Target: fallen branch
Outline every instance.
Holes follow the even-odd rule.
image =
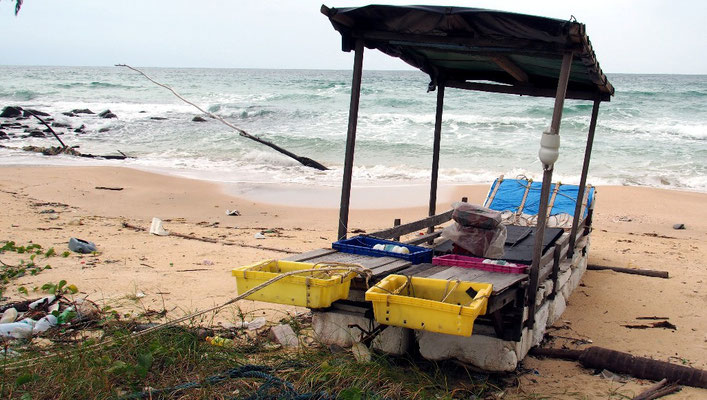
[[[95,189],[104,190],[119,191],[121,191],[125,188],[121,187],[112,187],[96,186]]]
[[[633,398],[633,400],[652,400],[678,391],[682,388],[680,386],[673,384],[668,384],[667,379],[664,379],[652,386]]]
[[[634,269],[617,267],[596,265],[588,265],[587,268],[589,270],[611,270],[617,272],[638,275],[668,279],[670,274],[667,271],[649,270]]]
[[[328,170],[328,168],[316,161],[306,157],[299,156],[270,142],[248,133],[244,130],[228,122],[221,117],[214,114],[203,109],[194,103],[186,99],[180,95],[173,89],[169,86],[156,81],[141,71],[135,68],[125,64],[115,64],[119,67],[125,67],[142,75],[147,79],[155,84],[168,90],[181,100],[186,103],[194,107],[201,112],[211,118],[215,119],[238,132],[240,136],[244,137],[265,145],[299,162],[303,165],[320,170]]]
[[[59,138],[57,134],[51,127],[51,126],[33,112],[30,110],[22,110],[24,111],[37,119],[50,130],[50,131],[59,142],[62,146],[63,150],[67,148],[67,145]]]
[[[557,358],[580,361],[585,368],[606,369],[619,374],[628,374],[640,379],[660,380],[664,379],[681,384],[701,388],[707,388],[707,371],[699,369],[647,358],[634,356],[630,354],[600,347],[593,346],[583,350],[573,350],[546,348],[533,348],[529,353],[535,356]]]
[[[201,237],[173,232],[169,232],[169,236],[174,236],[186,239],[195,240],[211,243],[219,243],[224,245],[250,248],[280,252],[290,254],[295,254],[298,252],[282,249],[263,246],[251,245],[243,243],[239,243],[226,241],[220,241],[217,239],[209,238],[205,237]],[[123,221],[122,225],[123,227],[133,229],[139,231],[147,231],[147,229],[145,228],[133,225]]]

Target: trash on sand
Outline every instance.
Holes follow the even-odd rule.
[[[97,251],[96,246],[94,243],[80,239],[71,237],[69,241],[68,246],[70,250],[75,252],[84,254],[91,253]]]
[[[290,325],[284,324],[280,324],[282,325],[273,326],[270,331],[270,337],[272,340],[285,347],[299,347],[299,341],[297,336],[292,329]]]
[[[210,337],[212,336],[208,336],[205,338],[206,342],[207,342],[213,345],[223,347],[229,347],[233,345],[233,340],[226,338],[225,338],[218,336]]]
[[[673,224],[673,229],[677,230],[681,230],[686,229],[685,225],[683,223]]]
[[[351,349],[354,356],[357,362],[361,362],[363,363],[371,361],[371,355],[370,351],[367,346],[360,342],[355,342]]]
[[[227,208],[226,213],[226,215],[229,216],[239,216],[241,215],[239,211],[237,210],[228,210]]]
[[[164,229],[162,223],[164,222],[160,219],[155,217],[153,217],[151,225],[149,232],[152,234],[160,236],[165,236],[169,235],[169,232]]]
[[[51,295],[50,295],[35,301],[29,304],[28,307],[30,309],[35,309],[42,308],[46,305],[52,304],[55,300],[57,296]]]
[[[259,232],[257,233],[255,233],[254,236],[255,239],[265,239],[266,237],[263,233]]]
[[[627,379],[621,376],[606,369],[603,369],[599,375],[602,378],[621,383],[626,383]]]
[[[26,339],[32,336],[33,327],[33,323],[23,322],[27,320],[23,320],[23,321],[4,324],[0,324],[0,337],[8,338],[21,339]],[[29,320],[33,322],[35,321]]]
[[[265,318],[263,317],[258,317],[251,321],[245,323],[245,327],[249,330],[256,330],[263,327],[266,323],[267,322]]]
[[[206,265],[209,266],[214,265],[213,261],[206,259],[205,258],[202,262],[202,265]]]
[[[0,324],[13,323],[17,318],[18,313],[16,309],[14,308],[9,308],[3,312],[2,316],[0,319]]]
[[[40,333],[45,331],[58,324],[58,318],[53,315],[49,314],[37,321],[34,325],[32,332],[34,334]]]

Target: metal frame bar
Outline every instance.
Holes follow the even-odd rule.
[[[586,187],[586,183],[592,150],[595,131],[598,117],[598,113],[601,100],[595,99],[594,101],[590,123],[587,140],[581,176],[578,190],[577,201],[574,213],[568,252],[566,257],[572,257],[574,253],[575,241],[575,236],[578,228],[577,227],[583,208],[584,198]]]
[[[537,292],[540,262],[542,255],[544,234],[547,220],[549,193],[552,179],[553,165],[544,166],[543,180],[538,214],[533,256],[530,272],[530,283],[528,289],[528,305],[529,309],[527,325],[530,329],[534,325],[535,303]],[[551,134],[558,135],[561,122],[563,109],[572,62],[573,54],[569,52],[563,56],[562,65],[558,82],[552,119],[550,130]]]
[[[440,152],[441,133],[445,86],[444,83],[438,83],[434,134],[433,155],[430,187],[429,208],[429,216],[435,215],[436,211],[437,190],[438,184],[438,176]],[[434,227],[432,226],[428,228],[428,233],[434,232]]]
[[[353,165],[359,106],[361,84],[363,64],[363,50],[364,52],[363,40],[356,40],[350,105],[346,147],[342,186],[338,232],[337,236],[338,240],[346,239],[347,234]]]

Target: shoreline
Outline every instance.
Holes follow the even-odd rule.
[[[63,253],[70,236],[92,241],[98,246],[98,254],[48,258],[53,269],[12,281],[4,295],[19,299],[18,286],[30,288],[63,279],[79,287],[80,295],[127,312],[167,309],[169,319],[225,302],[236,294],[231,268],[289,255],[257,246],[300,252],[331,246],[336,236],[338,208],[306,208],[268,204],[232,196],[221,185],[211,182],[161,175],[124,167],[0,167],[0,206],[5,211],[0,218],[0,240],[13,240],[19,244],[36,243]],[[704,261],[707,257],[707,194],[650,188],[598,186],[589,263],[594,264],[669,271],[670,280],[621,274],[610,271],[587,271],[580,286],[569,299],[567,309],[546,335],[546,346],[577,348],[576,339],[590,340],[593,345],[707,369],[707,323]],[[523,367],[537,370],[539,375],[521,375],[523,393],[537,393],[556,398],[568,398],[567,393],[585,393],[591,397],[606,397],[606,393],[617,390],[638,393],[647,382],[630,379],[626,385],[597,377],[574,362],[526,357]],[[351,209],[349,227],[369,232],[391,226],[395,217],[407,222],[427,216],[426,193],[424,206],[391,209]],[[231,322],[242,312],[248,319],[263,315],[274,321],[303,309],[249,301],[242,301],[218,315],[214,321]],[[148,228],[152,217],[162,218],[168,231],[215,239],[220,243],[210,243],[171,236],[161,237],[122,227],[122,223]],[[667,317],[678,329],[629,329],[624,326],[641,322],[635,318],[658,315]],[[448,194],[453,200],[467,195],[470,202],[481,203],[488,192],[488,185],[458,186]],[[686,388],[674,398],[696,399],[704,397],[705,390]],[[239,209],[241,216],[226,216],[225,209]],[[9,253],[2,255],[2,262],[18,263]],[[673,230],[674,223],[685,223],[686,230]],[[100,190],[96,186],[120,187],[124,190]],[[256,239],[254,234],[264,232],[265,239]],[[449,206],[440,200],[438,211]]]

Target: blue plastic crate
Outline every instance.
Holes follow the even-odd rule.
[[[388,256],[403,259],[409,261],[413,264],[428,263],[432,262],[433,253],[432,249],[428,249],[423,247],[405,244],[398,242],[363,236],[359,236],[348,239],[342,240],[332,243],[332,248],[342,252],[371,256],[378,257]],[[401,254],[380,250],[374,250],[373,246],[377,244],[390,244],[409,248],[410,254]]]

